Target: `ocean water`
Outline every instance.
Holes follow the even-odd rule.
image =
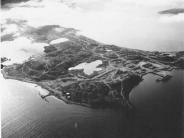
[[[136,119],[138,127],[143,134],[145,131],[145,137],[170,138],[176,137],[180,138],[182,134],[182,122],[183,102],[184,82],[184,71],[180,70],[172,72],[173,78],[166,82],[158,82],[154,81],[158,78],[152,75],[148,75],[144,76],[144,80],[134,89],[132,91],[130,94],[130,99],[134,106],[135,105],[137,111],[136,114]]]
[[[17,138],[22,136],[27,137],[41,137],[48,138],[46,137],[81,138],[81,137],[88,138],[119,138],[123,137],[128,138],[137,138],[141,137],[152,138],[156,137],[159,138],[167,138],[180,137],[181,133],[182,102],[183,82],[184,71],[175,71],[173,74],[173,78],[167,82],[163,83],[156,82],[154,77],[145,76],[143,81],[138,86],[134,88],[130,95],[130,100],[136,108],[134,112],[127,112],[123,110],[107,109],[94,109],[76,105],[66,104],[62,101],[52,96],[47,98],[47,101],[41,99],[38,93],[43,90],[35,85],[14,80],[6,80],[1,77],[0,81],[3,86],[1,90],[2,122],[2,138],[11,137]]]

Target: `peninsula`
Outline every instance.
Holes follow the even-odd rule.
[[[107,106],[114,106],[131,107],[131,103],[129,101],[129,94],[132,89],[142,81],[144,75],[151,73],[160,77],[157,81],[166,81],[172,77],[170,72],[175,69],[184,69],[184,51],[178,52],[162,52],[154,51],[152,52],[126,48],[101,43],[84,36],[78,34],[76,29],[70,28],[65,28],[57,26],[48,26],[49,30],[60,29],[60,31],[57,35],[50,37],[49,31],[40,31],[42,28],[38,31],[28,32],[24,34],[31,37],[37,36],[36,41],[43,42],[47,41],[50,45],[45,47],[44,54],[36,57],[30,57],[28,60],[21,64],[15,64],[6,66],[1,70],[6,79],[14,79],[37,84],[51,92],[48,95],[40,96],[45,99],[48,96],[53,95],[67,103],[73,103],[92,107]],[[85,71],[85,67],[89,64],[92,65],[93,63],[97,65],[93,68],[88,67],[91,73]],[[56,38],[66,40],[64,41],[54,41]],[[45,33],[43,38],[41,33]],[[39,32],[39,36],[35,34]]]

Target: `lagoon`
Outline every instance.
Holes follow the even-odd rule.
[[[69,70],[78,70],[83,69],[85,74],[89,75],[93,73],[95,71],[99,71],[102,69],[97,67],[97,66],[103,63],[102,62],[101,60],[97,60],[90,63],[87,63],[85,62],[78,65],[74,67],[69,68]]]

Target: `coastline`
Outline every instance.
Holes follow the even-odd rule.
[[[28,83],[35,84],[39,86],[43,89],[47,91],[48,91],[48,96],[53,96],[60,100],[64,101],[66,104],[73,104],[82,106],[87,107],[91,107],[91,105],[83,103],[79,103],[67,100],[64,96],[61,95],[61,92],[58,91],[46,86],[39,82],[35,82],[27,79],[18,78],[16,77],[8,76],[2,68],[1,72],[4,79],[8,79],[15,80]]]
[[[47,95],[40,95],[42,99],[43,99],[49,96],[53,96],[67,104],[73,104],[82,106],[91,108],[93,106],[89,104],[76,102],[69,100],[63,96],[62,97],[62,92],[61,92],[50,87],[45,85],[41,82],[38,82],[27,79],[16,77],[10,76],[2,69],[1,71],[3,78],[8,79],[10,79],[24,82],[29,83],[36,84],[36,85],[41,87],[41,89],[43,89],[49,92],[48,93]],[[153,74],[157,76],[161,77],[160,81],[164,81],[164,78],[167,76],[161,76],[156,73],[151,72],[147,72],[149,73],[146,73],[141,76],[142,78],[147,75],[149,74]],[[130,91],[129,93],[128,91],[128,95],[132,92]],[[172,76],[169,78],[170,79]],[[173,68],[172,70],[174,70]],[[175,70],[177,70],[176,68]]]

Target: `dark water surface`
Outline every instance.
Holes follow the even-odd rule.
[[[60,138],[133,138],[179,138],[181,134],[182,110],[182,102],[183,80],[184,71],[174,71],[172,79],[165,83],[159,82],[155,82],[156,77],[150,77],[150,75],[145,76],[143,81],[131,92],[130,97],[131,102],[135,105],[136,109],[133,113],[132,111],[126,113],[119,110],[103,109],[94,109],[73,105],[68,105],[53,97],[47,97],[48,102],[41,99],[38,94],[41,90],[33,85],[14,80],[5,80],[1,78],[1,83],[3,87],[3,91],[1,91],[2,119],[2,138],[10,137],[14,138],[27,137]]]
[[[130,98],[132,102],[136,107],[136,113],[135,122],[136,126],[135,131],[139,131],[138,134],[142,134],[146,136],[143,137],[150,138],[180,138],[182,133],[182,101],[184,89],[184,71],[176,71],[172,72],[173,76],[173,78],[167,82],[158,82],[154,81],[158,78],[152,75],[148,75],[144,77],[144,81],[139,84],[130,94]]]

